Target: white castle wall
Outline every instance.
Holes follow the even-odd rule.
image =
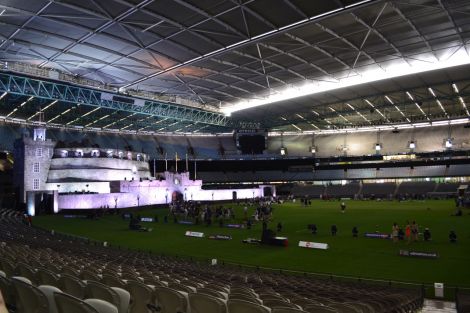
[[[59,209],[88,209],[99,208],[103,206],[108,206],[111,208],[123,208],[147,205],[163,204],[171,202],[173,193],[177,192],[182,194],[185,200],[202,201],[232,200],[233,196],[233,192],[237,192],[237,199],[243,199],[264,196],[264,185],[257,188],[243,189],[209,190],[202,190],[202,180],[189,180],[189,173],[176,174],[165,172],[165,180],[141,181],[120,181],[119,184],[120,193],[88,194],[75,194],[59,195],[58,199]]]
[[[87,181],[109,181],[128,180],[144,178],[148,178],[152,176],[149,170],[149,165],[147,161],[141,161],[125,159],[98,157],[60,157],[51,159],[51,164],[48,176],[48,182],[58,182],[66,180]]]

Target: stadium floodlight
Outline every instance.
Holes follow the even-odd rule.
[[[409,149],[415,149],[416,147],[416,142],[414,141],[410,141],[409,144]]]
[[[280,152],[281,156],[283,156],[287,154],[287,149],[285,147],[281,147]]]
[[[453,144],[452,142],[452,138],[449,138],[445,140],[445,148],[449,149],[452,148]]]

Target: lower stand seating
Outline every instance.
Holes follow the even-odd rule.
[[[275,272],[260,272],[223,266],[212,266],[174,258],[158,256],[136,251],[124,251],[110,247],[91,245],[87,241],[57,234],[53,235],[46,231],[27,226],[13,213],[0,210],[0,288],[8,306],[21,312],[21,308],[33,305],[40,309],[33,312],[44,313],[151,313],[155,312],[168,313],[180,312],[202,313],[242,313],[348,312],[363,313],[386,312],[414,312],[422,307],[423,300],[420,290],[393,288],[387,285],[369,285],[357,282],[352,283],[316,279],[305,276],[292,276]],[[23,274],[28,277],[14,277]]]

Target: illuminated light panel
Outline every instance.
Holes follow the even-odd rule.
[[[391,99],[389,96],[385,95],[385,97],[389,103],[391,103],[395,108],[402,116],[406,118],[407,122],[411,122],[409,118],[401,111],[399,107],[395,105],[395,104]]]
[[[317,129],[321,129],[319,127],[314,124],[310,122],[305,118],[301,115],[300,114],[296,114],[297,116],[308,123],[308,124]],[[312,111],[316,113],[316,112],[312,110]]]
[[[49,123],[55,120],[61,116],[67,114],[70,110],[71,112],[72,108],[70,108],[65,111],[57,115],[51,119],[46,122]]]
[[[350,123],[350,121],[341,114],[336,111],[336,110],[331,107],[328,108],[332,111],[332,112],[337,113],[339,117],[340,117],[345,121],[348,123]]]
[[[417,103],[411,94],[407,91],[406,92],[407,96],[413,101],[415,105],[426,118],[428,120],[430,120],[426,113],[422,110],[421,106]]]
[[[134,125],[132,122],[131,124],[130,124],[126,126],[121,128],[121,130],[124,130]]]
[[[0,100],[1,100],[9,93],[5,92],[0,96]]]
[[[461,118],[457,119],[447,120],[434,121],[430,122],[412,123],[397,124],[387,125],[367,126],[363,127],[352,127],[337,129],[323,129],[316,131],[312,130],[304,131],[303,134],[331,134],[352,133],[369,132],[373,132],[398,129],[398,130],[405,129],[418,128],[435,126],[454,125],[459,125],[466,124],[470,122],[470,118]],[[268,133],[268,136],[280,136],[281,132],[272,131]],[[283,135],[296,135],[296,132],[282,132]]]
[[[19,106],[14,109],[8,114],[7,113],[6,117],[9,117],[16,112],[19,108],[23,107],[23,106],[34,98],[32,95],[31,97],[30,97],[19,105]]]
[[[470,56],[461,49],[454,54],[447,58],[442,58],[442,60],[435,60],[431,59],[424,61],[418,60],[408,63],[404,62],[397,64],[392,64],[387,67],[378,67],[367,70],[360,74],[339,78],[337,82],[331,81],[323,81],[307,82],[301,85],[291,87],[273,92],[269,95],[262,98],[250,99],[227,105],[221,110],[226,114],[230,114],[234,112],[273,103],[287,100],[334,90],[341,88],[350,87],[373,82],[409,75],[463,65],[470,64]]]
[[[77,121],[83,117],[84,117],[100,109],[100,107],[96,108],[89,112],[83,115],[78,117],[72,121],[71,121],[65,124],[68,125],[69,125]],[[93,124],[94,123],[90,123],[90,124],[86,125],[86,127],[89,125]]]
[[[470,117],[470,114],[467,108],[466,104],[464,100],[460,95],[459,98],[458,98],[464,109],[468,117],[469,115]],[[454,83],[453,82],[452,86],[456,94],[459,94],[459,91],[458,86]]]
[[[468,117],[469,115],[470,117],[470,114],[467,107],[465,102],[463,98],[460,96],[459,95],[459,100],[461,103]]]
[[[119,122],[124,120],[137,114],[138,113],[134,113],[130,115],[122,118],[111,123],[107,125],[103,126],[103,128],[107,128]]]
[[[437,96],[434,91],[430,86],[428,89],[428,90],[432,95],[435,99],[436,102],[442,111],[444,112],[446,116],[448,115],[441,102],[437,97]]]
[[[367,99],[365,99],[365,102],[370,106],[383,118],[388,122],[389,122],[389,119],[378,109]]]
[[[449,149],[452,148],[453,144],[452,143],[452,138],[451,140],[450,138],[446,140],[445,143],[445,148]]]
[[[290,124],[299,131],[301,131],[303,130],[294,124]]]
[[[41,110],[40,112],[44,112],[53,105],[57,103],[59,101],[57,100],[56,100],[52,102]],[[35,113],[27,119],[27,121],[31,120],[33,118],[40,113],[38,112]]]
[[[351,104],[347,103],[346,104],[347,106],[353,110],[362,118],[367,122],[370,124],[371,123],[370,120],[369,120],[362,114],[354,108]]]
[[[107,115],[106,115],[84,126],[87,127],[88,127],[104,119],[105,118],[109,117],[111,115],[109,114]]]
[[[194,133],[196,133],[210,126],[208,125],[206,125],[194,131]]]

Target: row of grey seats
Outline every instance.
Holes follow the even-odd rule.
[[[5,294],[7,304],[14,304],[15,312],[20,313],[102,313],[152,312],[171,313],[177,312],[206,313],[292,313],[306,312],[299,309],[283,307],[276,307],[272,309],[268,307],[248,301],[228,299],[227,301],[206,294],[194,293],[185,294],[166,287],[145,288],[146,285],[137,285],[138,289],[131,302],[130,293],[115,287],[109,287],[93,281],[87,282],[87,295],[92,298],[82,299],[66,293],[54,286],[46,285],[34,286],[29,279],[19,276],[15,276],[8,279],[5,273],[0,270],[0,287]],[[315,308],[311,307],[308,312],[337,312],[333,309],[319,306]]]

